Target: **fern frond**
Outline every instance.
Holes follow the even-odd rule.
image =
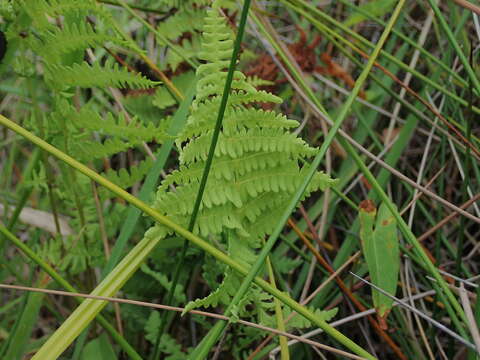
[[[45,31],[40,38],[31,41],[31,47],[35,52],[43,57],[47,63],[59,63],[62,55],[70,53],[77,50],[83,50],[90,47],[100,46],[108,42],[112,42],[127,47],[129,44],[113,35],[109,35],[104,33],[97,33],[90,24],[84,22],[76,23],[65,22],[62,28],[56,27]]]
[[[262,79],[255,75],[256,76],[247,77],[247,82],[251,85],[257,88],[261,86],[270,86],[276,84],[273,82],[268,80]]]
[[[152,270],[150,267],[145,264],[143,264],[140,269],[144,273],[150,276],[156,280],[159,284],[167,290],[171,287],[171,283],[168,279],[166,275],[160,272]],[[174,296],[177,302],[182,303],[186,302],[185,290],[183,285],[179,284],[176,289]]]
[[[252,265],[264,236],[271,233],[293,194],[306,176],[307,168],[301,168],[300,163],[315,155],[317,151],[288,130],[299,123],[274,112],[259,109],[258,102],[280,103],[281,99],[265,91],[259,91],[249,83],[241,72],[236,70],[223,124],[215,151],[215,156],[193,232],[221,243],[222,234],[227,234],[229,255],[247,268]],[[157,210],[179,224],[186,225],[193,211],[193,199],[197,196],[201,174],[205,165],[226,77],[226,72],[232,52],[233,43],[231,31],[219,11],[220,1],[214,1],[212,9],[208,10],[204,25],[203,41],[200,57],[208,62],[197,69],[197,92],[186,126],[176,142],[180,150],[180,169],[167,176],[159,188],[154,205]],[[227,268],[223,281],[215,291],[205,298],[193,301],[187,306],[187,310],[201,306],[207,307],[228,304],[244,278]],[[246,314],[246,304],[254,304],[258,316],[267,318],[272,299],[254,286],[249,294],[240,303],[234,316]],[[304,197],[317,190],[331,186],[336,182],[325,174],[317,172]],[[160,226],[156,224],[149,236],[155,233],[162,234]],[[176,192],[170,191],[169,186],[175,184]]]
[[[199,307],[214,307],[220,304],[228,304],[231,299],[237,292],[242,282],[243,277],[228,267],[224,279],[218,288],[205,298],[192,301],[187,304],[183,313],[185,313],[192,309]],[[244,239],[236,239],[235,236],[229,236],[228,243],[228,254],[241,265],[248,267],[255,261],[256,255],[251,244]],[[243,313],[248,304],[256,302],[256,306],[261,304],[258,300],[259,289],[255,285],[252,290],[256,293],[257,296],[251,296],[252,293],[242,299],[238,308],[232,311],[233,320]],[[263,294],[262,299],[271,299],[270,294]]]
[[[116,117],[111,112],[103,116],[89,106],[86,105],[78,111],[64,100],[62,100],[57,103],[58,110],[50,115],[50,118],[54,124],[60,124],[63,119],[68,119],[73,129],[82,130],[82,132],[69,150],[79,158],[87,160],[102,158],[112,155],[145,142],[155,141],[161,143],[170,138],[162,127],[156,126],[152,123],[145,125],[135,116],[129,123],[123,114]],[[103,143],[91,140],[92,136],[102,137],[109,136]]]
[[[215,307],[220,304],[224,304],[228,302],[235,294],[235,292],[229,292],[232,287],[230,280],[230,271],[217,289],[204,298],[194,300],[190,302],[186,305],[182,315],[194,309],[201,307],[207,308],[210,307]]]
[[[187,358],[191,348],[189,348],[187,353],[183,351],[181,344],[177,343],[177,341],[167,333],[163,333],[161,336],[159,346],[160,351],[165,355],[165,360],[182,360]],[[150,315],[145,325],[144,329],[146,334],[145,339],[152,344],[156,344],[156,341],[161,321],[160,316],[158,311],[152,310]]]
[[[52,17],[56,17],[60,15],[67,16],[74,14],[79,15],[95,15],[108,20],[112,15],[94,0],[84,0],[80,1],[74,0],[37,0],[33,1],[25,0],[20,0],[16,3],[21,7],[22,7],[32,20],[33,23],[38,30],[42,30],[54,27],[54,25],[49,20],[47,16]]]
[[[110,156],[126,150],[136,145],[129,142],[122,141],[121,139],[115,138],[107,138],[103,143],[95,141],[82,139],[76,139],[75,143],[71,146],[71,155],[83,162],[99,159],[105,158]]]
[[[175,72],[179,65],[185,61],[185,59],[196,59],[199,51],[201,47],[199,38],[194,36],[191,40],[185,39],[181,45],[177,45],[178,52],[181,52],[182,56],[178,55],[178,53],[174,51],[168,51],[165,58],[165,64],[170,67]]]
[[[274,206],[283,209],[289,196],[293,194],[303,179],[299,174],[298,168],[289,161],[275,167],[268,167],[264,169],[245,173],[237,176],[228,183],[223,179],[210,179],[202,199],[201,210],[207,210],[204,208],[213,208],[229,204],[233,205],[227,209],[223,207],[222,211],[228,211],[228,216],[235,218],[238,225],[247,220],[251,228],[256,220],[256,216]],[[175,193],[166,192],[160,201],[156,202],[155,206],[162,212],[180,216],[192,215],[192,206],[187,206],[189,199],[195,196],[199,185],[197,181],[185,186],[180,186]],[[320,174],[318,183],[312,184],[311,189],[325,188],[335,182],[324,174]],[[265,193],[269,194],[265,199],[260,196]],[[236,208],[242,210],[237,213]],[[276,196],[277,192],[282,196]],[[162,186],[166,191],[164,183]]]
[[[241,284],[243,277],[236,273],[231,269],[227,269],[223,280],[219,287],[205,298],[192,301],[186,305],[183,314],[195,308],[202,307],[206,308],[211,307],[215,307],[221,304],[228,304],[232,297],[237,293],[238,289]],[[228,252],[235,260],[245,265],[254,260],[254,255],[248,246],[238,247],[239,242],[235,241],[236,246],[230,241],[230,248]],[[251,302],[251,298],[247,297],[242,300],[242,309]],[[238,309],[233,311],[232,312],[234,316],[238,315]]]
[[[109,135],[135,142],[140,140],[146,142],[154,140],[159,143],[161,143],[170,137],[165,134],[164,130],[151,123],[143,125],[139,119],[134,116],[129,123],[123,114],[121,114],[117,117],[110,113],[103,117],[96,112],[88,108],[83,108],[81,111],[70,117],[76,126],[87,129],[91,131],[95,131],[101,134]]]
[[[124,167],[117,171],[110,169],[103,173],[102,175],[110,181],[124,189],[126,189],[143,180],[150,169],[153,165],[153,161],[150,157],[145,160],[140,162],[136,165],[129,166],[128,172]]]
[[[124,88],[128,87],[133,88],[140,88],[144,89],[158,85],[159,83],[148,79],[141,75],[129,72],[128,70],[111,61],[107,61],[103,67],[97,62],[90,66],[86,61],[79,64],[73,64],[72,66],[52,65],[47,66],[48,70],[45,75],[47,81],[48,81],[58,88],[62,88],[66,86],[76,86],[85,88],[94,87],[115,87]]]
[[[223,126],[225,135],[230,135],[242,129],[259,128],[286,129],[298,126],[298,121],[287,119],[284,115],[269,111],[260,110],[249,108],[231,108],[226,114]],[[208,111],[209,107],[202,107],[197,110],[195,115],[190,118],[191,122],[187,124],[176,142],[181,143],[189,139],[209,132],[214,125],[216,120],[216,116]]]
[[[311,312],[315,314],[316,317],[321,319],[326,322],[330,322],[334,318],[338,312],[338,308],[331,308],[333,309],[323,311],[320,309],[312,307],[307,307]],[[299,329],[303,329],[308,328],[312,326],[311,322],[301,316],[296,316],[292,319],[291,323],[289,322],[287,326],[287,331],[294,328]],[[289,307],[285,307],[284,314],[285,318],[289,318],[293,311]],[[271,324],[274,325],[274,323]]]
[[[169,17],[158,25],[157,31],[165,35],[166,38],[170,40],[174,40],[186,32],[199,31],[202,29],[205,12],[203,9],[188,7],[190,8],[185,8],[185,11],[179,11],[173,15]]]
[[[189,34],[188,39],[183,39],[177,46],[182,55],[180,57],[176,51],[167,51],[165,64],[175,71],[180,64],[186,59],[191,60],[198,59],[201,50],[200,43],[200,37],[198,33],[203,27],[205,16],[205,10],[207,6],[211,5],[212,0],[163,0],[162,3],[167,9],[176,8],[176,13],[167,18],[160,23],[157,30],[162,33],[167,39],[172,41],[177,39],[183,34]],[[223,0],[221,6],[226,9],[232,9],[236,8],[236,4],[234,0]],[[160,45],[163,43],[163,39],[157,39]]]

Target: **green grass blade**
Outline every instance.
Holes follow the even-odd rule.
[[[22,359],[31,334],[35,327],[44,296],[44,294],[36,293],[30,293],[26,295],[27,297],[26,304],[18,318],[12,332],[9,335],[9,343],[3,358],[6,359]]]
[[[428,60],[442,68],[448,75],[452,77],[466,88],[467,82],[457,73],[453,71],[450,67],[428,51],[417,43],[401,32],[395,29],[391,32],[399,37],[404,43],[410,45],[417,50]],[[375,16],[370,12],[366,11],[361,6],[357,6],[349,1],[347,0],[339,0],[342,4],[353,9],[357,13],[362,15],[366,19],[374,21],[383,26],[385,26],[385,22],[381,19]],[[365,44],[371,47],[373,47],[372,43],[368,44],[365,40]],[[360,36],[354,32],[353,32],[356,36]]]
[[[435,1],[429,0],[428,1],[438,20],[442,29],[445,33],[450,44],[452,46],[465,69],[470,79],[477,94],[480,94],[480,82],[467,57],[462,50],[450,28],[447,23],[438,6]]]
[[[54,333],[32,358],[38,360],[57,359],[104,307],[108,303],[105,301],[86,299],[80,305]],[[158,242],[147,239],[143,239],[117,266],[95,289],[91,294],[103,296],[113,296],[135,272],[144,260],[154,248]]]

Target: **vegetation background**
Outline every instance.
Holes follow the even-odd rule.
[[[479,77],[480,9],[478,1],[306,0],[252,1],[216,0],[111,0],[1,0],[0,5],[0,359],[265,359],[363,358],[394,359],[478,359],[480,352],[479,228],[480,212],[478,207],[480,83]],[[159,303],[183,308],[157,309]],[[230,189],[239,178],[247,185]],[[391,294],[402,300],[394,306]],[[180,317],[185,307],[193,312]]]

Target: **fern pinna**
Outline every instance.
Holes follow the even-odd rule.
[[[300,167],[299,162],[315,154],[316,149],[309,146],[294,134],[288,132],[289,128],[297,127],[298,123],[274,112],[260,109],[258,103],[280,103],[282,99],[264,91],[259,91],[249,84],[241,72],[236,70],[222,129],[215,152],[215,156],[195,226],[193,231],[223,247],[231,257],[245,266],[250,266],[255,259],[257,250],[261,245],[263,237],[270,233],[287,203],[304,176],[306,169]],[[187,124],[177,141],[180,154],[180,168],[165,178],[158,190],[154,207],[177,223],[186,227],[192,214],[194,200],[199,189],[199,184],[212,136],[233,46],[232,34],[219,10],[219,2],[214,2],[213,7],[208,11],[204,24],[201,59],[207,61],[197,69],[197,92]],[[222,284],[208,296],[188,304],[187,310],[200,306],[214,306],[228,303],[238,288],[242,279],[233,270],[227,269]],[[268,295],[260,293],[259,289],[252,287],[251,291],[235,314],[247,316],[246,305],[253,302],[256,314],[264,321],[270,304]],[[334,182],[326,173],[318,172],[308,189],[308,193],[331,186]],[[171,233],[169,229],[158,224],[146,232],[146,238],[164,237]]]

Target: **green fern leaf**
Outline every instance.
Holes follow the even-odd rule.
[[[166,275],[163,274],[153,270],[145,264],[144,263],[141,267],[142,272],[143,272],[148,275],[155,279],[161,286],[167,290],[171,288],[171,282],[167,279]],[[176,288],[174,296],[175,300],[180,303],[184,303],[186,299],[184,287],[182,285],[178,285]]]
[[[113,35],[95,32],[90,24],[86,23],[72,23],[66,22],[62,28],[56,27],[45,31],[40,38],[34,38],[31,42],[31,48],[37,53],[43,56],[46,62],[50,64],[55,63],[60,63],[62,55],[70,53],[77,50],[83,50],[89,47],[101,46],[108,42],[112,42],[128,48],[129,44]]]
[[[186,59],[193,59],[197,58],[198,53],[200,49],[200,41],[197,37],[193,37],[191,40],[185,39],[180,46],[177,46],[178,51],[183,55],[181,57],[177,52],[169,50],[165,58],[165,64],[170,67],[175,72],[179,65]]]
[[[53,124],[51,128],[60,127],[63,123],[64,119],[68,119],[74,133],[73,137],[77,141],[71,141],[72,145],[67,150],[73,155],[85,161],[107,157],[139,145],[145,142],[155,141],[161,143],[170,138],[162,127],[155,126],[152,122],[144,126],[139,119],[134,117],[129,123],[123,115],[116,117],[110,113],[102,115],[89,106],[87,104],[78,111],[65,100],[61,99],[57,104],[57,111],[53,112],[49,117]],[[63,147],[63,137],[55,138],[54,142]],[[93,141],[94,136],[99,139],[104,139],[103,142],[99,141]],[[142,173],[146,172],[145,165],[142,169]],[[132,185],[131,181],[127,187]]]
[[[98,113],[88,109],[82,109],[78,114],[78,118],[76,116],[69,118],[74,121],[76,126],[87,129],[91,131],[95,131],[101,134],[114,136],[118,138],[122,138],[133,142],[141,140],[147,142],[154,140],[159,143],[164,141],[169,138],[162,129],[150,123],[146,126],[142,124],[138,118],[133,117],[129,123],[123,114],[122,114],[116,118],[109,112],[103,119]],[[90,117],[85,116],[90,114]]]
[[[126,150],[135,146],[135,144],[116,138],[110,138],[106,139],[103,143],[96,141],[88,140],[87,141],[84,136],[77,138],[71,147],[71,155],[83,162],[91,161],[95,159],[99,159],[106,158],[110,156]]]
[[[297,316],[293,317],[291,321],[287,325],[287,332],[291,329],[303,329],[311,327],[312,325],[308,320],[301,316]],[[315,314],[316,317],[320,318],[324,321],[328,322],[332,320],[338,312],[338,308],[333,308],[329,310],[324,311],[310,307],[309,308],[310,311]],[[291,308],[286,307],[284,313],[285,318],[289,317],[292,312]]]
[[[272,111],[264,111],[256,104],[264,102],[278,103],[282,100],[268,92],[256,90],[241,72],[236,70],[224,119],[223,128],[219,136],[212,168],[202,200],[194,231],[225,246],[231,258],[248,268],[255,261],[257,250],[261,245],[263,237],[271,232],[295,191],[305,177],[307,168],[301,168],[300,163],[316,154],[317,150],[307,145],[304,141],[288,131],[298,123]],[[220,2],[216,1],[205,17],[200,58],[207,61],[197,69],[197,94],[186,126],[176,141],[179,151],[180,169],[167,176],[159,188],[154,205],[157,210],[179,224],[186,226],[193,210],[193,201],[199,189],[200,178],[206,161],[226,77],[226,72],[232,52],[233,40],[231,32],[219,10]],[[231,269],[227,269],[222,283],[208,296],[189,303],[186,311],[201,306],[206,307],[228,304],[244,279]],[[271,297],[254,286],[234,312],[234,317],[249,314],[245,305],[253,304],[258,317],[268,317],[272,304]],[[315,191],[334,185],[335,181],[319,171],[304,197]],[[155,225],[154,230],[147,232],[151,236],[155,230],[161,234],[159,225]],[[176,192],[170,191],[169,185],[176,185]],[[227,234],[227,244],[222,243],[223,235]]]
[[[257,88],[261,86],[270,86],[276,84],[273,82],[268,80],[262,79],[255,75],[256,76],[248,77],[247,78],[247,82],[251,85]]]
[[[94,15],[106,19],[110,19],[110,13],[106,10],[94,0],[84,0],[80,1],[74,0],[36,0],[34,1],[20,0],[16,2],[18,6],[24,10],[32,20],[33,23],[38,30],[43,30],[54,27],[53,23],[49,21],[48,17],[66,16],[77,15]]]
[[[103,173],[102,175],[110,181],[124,189],[126,189],[143,180],[150,169],[153,165],[153,161],[150,157],[145,160],[140,162],[134,166],[129,166],[128,171],[124,168],[117,171],[110,169]]]
[[[72,66],[52,65],[48,65],[45,77],[54,87],[62,89],[66,87],[76,86],[85,88],[94,87],[115,87],[124,88],[126,87],[143,89],[156,86],[159,82],[152,81],[141,75],[129,72],[127,69],[119,67],[118,64],[108,60],[103,67],[98,62],[90,66],[86,61],[79,64],[73,64]]]
[[[144,180],[147,174],[150,170],[153,165],[153,161],[150,157],[138,163],[128,166],[128,171],[124,168],[122,168],[117,171],[109,168],[106,172],[102,173],[102,177],[103,176],[113,183],[117,185],[123,189],[127,189],[139,183]],[[113,193],[103,187],[99,189],[100,198],[105,200],[116,196]]]
[[[186,7],[185,11],[179,11],[173,15],[168,18],[163,22],[158,25],[157,30],[160,34],[165,34],[166,38],[170,40],[174,40],[186,32],[199,31],[202,29],[205,13],[203,9],[187,8]],[[162,44],[161,40],[159,44]]]
[[[167,333],[163,333],[160,339],[159,348],[162,353],[166,355],[164,360],[182,360],[188,357],[188,353],[192,350],[189,348],[187,352],[184,352],[181,345],[177,343],[178,342]],[[158,311],[152,311],[145,325],[146,340],[152,344],[156,344],[157,337],[160,326],[161,319]]]

